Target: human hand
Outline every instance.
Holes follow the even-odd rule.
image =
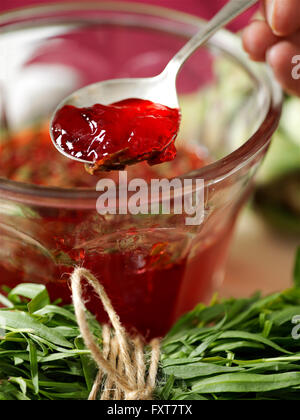
[[[261,0],[261,7],[264,19],[252,21],[243,33],[243,41],[244,47],[254,61],[267,61],[273,70],[276,77],[284,89],[289,93],[300,96],[300,0]]]

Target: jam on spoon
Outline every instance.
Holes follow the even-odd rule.
[[[52,122],[51,131],[56,144],[67,156],[86,162],[86,168],[89,173],[93,174],[99,171],[122,170],[127,166],[142,161],[146,161],[151,165],[173,160],[176,156],[176,149],[174,144],[180,125],[180,111],[176,108],[172,108],[146,100],[138,99],[127,99],[108,106],[97,104],[87,108],[79,108],[69,105],[65,105],[57,111]]]
[[[207,42],[214,33],[252,6],[259,0],[229,0],[224,7],[187,42],[168,63],[163,72],[154,77],[113,79],[99,82],[84,87],[73,93],[59,104],[52,120],[50,135],[55,146],[63,155],[86,164],[90,173],[94,173],[99,170],[123,169],[127,165],[145,160],[152,164],[164,162],[174,158],[175,154],[174,142],[178,131],[180,118],[176,81],[178,73],[185,62],[199,47]],[[123,98],[143,98],[141,99],[127,99],[117,103]],[[96,105],[102,103],[111,106]],[[81,108],[87,106],[91,108]]]

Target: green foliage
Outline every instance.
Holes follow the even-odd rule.
[[[1,295],[1,302],[8,308],[0,310],[0,337],[0,364],[0,400],[32,400],[87,399],[96,374],[96,367],[90,356],[88,351],[84,348],[72,306],[62,307],[51,304],[46,288],[42,285],[30,284],[23,284],[18,286],[9,293],[7,298]],[[101,327],[91,320],[91,326],[101,345]]]
[[[296,400],[300,398],[300,341],[293,338],[292,331],[294,327],[293,319],[300,316],[300,285],[299,280],[300,252],[298,251],[295,267],[295,288],[265,297],[257,295],[247,299],[232,299],[216,302],[207,307],[200,305],[180,320],[164,339],[162,349],[162,365],[161,376],[163,380],[157,390],[157,397],[174,400],[202,399],[221,400],[257,399],[262,400]]]

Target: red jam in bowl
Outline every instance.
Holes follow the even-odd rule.
[[[173,109],[147,100],[135,99],[127,99],[108,106],[96,104],[88,108],[78,108],[67,104],[57,111],[52,123],[52,134],[58,147],[68,155],[91,163],[87,167],[89,173],[106,170],[118,170],[123,169],[127,166],[145,160],[151,165],[173,160],[176,156],[176,149],[174,143],[180,126],[180,113],[178,109]]]

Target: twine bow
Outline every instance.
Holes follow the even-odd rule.
[[[147,376],[143,341],[141,337],[130,338],[121,324],[119,318],[114,309],[103,287],[89,270],[82,268],[76,268],[71,276],[71,286],[76,318],[85,344],[91,352],[93,358],[97,364],[99,370],[88,400],[95,400],[104,381],[104,383],[101,395],[101,400],[151,400],[155,386],[160,354],[160,343],[158,339],[151,340],[150,346],[152,350],[150,363]],[[114,331],[114,336],[109,326],[104,325],[102,330],[103,340],[103,347],[101,351],[89,327],[86,316],[86,309],[83,301],[82,292],[82,280],[85,279],[94,289],[98,295],[108,315]]]

